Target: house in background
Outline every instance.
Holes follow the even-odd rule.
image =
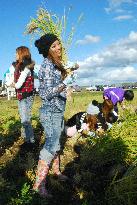
[[[96,91],[97,89],[97,87],[95,86],[89,86],[91,87],[86,87],[86,90],[89,91]]]

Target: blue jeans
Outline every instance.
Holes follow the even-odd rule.
[[[55,156],[58,151],[60,151],[60,140],[61,134],[64,128],[64,112],[50,112],[46,110],[46,107],[41,107],[40,110],[40,120],[42,125],[44,129],[45,137],[46,138],[45,143],[42,150],[41,149],[39,159],[41,160],[45,160],[47,164],[50,164],[52,160]]]
[[[22,132],[21,134],[23,138],[24,138],[26,142],[30,142],[34,141],[34,134],[33,129],[31,123],[31,114],[32,106],[34,98],[35,97],[31,96],[29,97],[28,97],[24,99],[23,99],[20,101],[18,101],[18,107],[21,120],[22,126]]]

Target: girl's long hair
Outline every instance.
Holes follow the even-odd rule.
[[[16,53],[18,54],[19,58],[15,63],[16,67],[15,65],[16,69],[19,69],[20,71],[24,70],[24,69],[26,65],[31,63],[32,59],[31,61],[31,54],[29,50],[30,49],[24,46],[21,46],[16,49]]]
[[[67,72],[62,63],[62,55],[59,57],[54,55],[50,49],[49,50],[48,58],[51,59],[54,64],[55,64],[57,69],[61,72],[62,80],[64,80],[66,78],[67,74]],[[62,54],[62,51],[61,52]]]

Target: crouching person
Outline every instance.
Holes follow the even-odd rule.
[[[83,135],[89,135],[95,137],[97,133],[99,135],[105,134],[104,133],[104,132],[111,128],[113,123],[117,121],[118,117],[116,112],[114,111],[113,110],[113,105],[111,101],[112,100],[104,100],[103,103],[98,103],[98,101],[94,100],[88,105],[86,112],[81,112],[77,113],[73,116],[66,122],[65,131],[67,136],[70,137],[74,137],[77,132],[82,134]]]
[[[118,112],[118,103],[120,104],[122,109],[124,110],[126,108],[124,104],[125,101],[129,101],[129,102],[133,100],[134,98],[134,94],[133,90],[125,90],[122,88],[115,87],[113,88],[109,88],[105,89],[103,93],[103,97],[104,99],[108,99],[111,100],[114,106],[114,110],[117,114]]]
[[[75,136],[76,133],[82,133],[80,134],[84,133],[91,134],[91,132],[92,132],[93,135],[93,132],[91,131],[94,131],[96,130],[98,119],[97,121],[97,116],[99,113],[100,112],[98,107],[93,105],[89,107],[91,108],[90,109],[88,108],[86,112],[81,112],[77,113],[73,116],[66,122],[65,129],[66,134],[68,137],[72,137]]]

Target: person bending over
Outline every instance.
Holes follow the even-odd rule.
[[[117,104],[120,103],[120,104],[123,110],[124,108],[125,110],[124,100],[130,101],[133,100],[134,96],[134,94],[132,90],[124,90],[123,88],[119,88],[116,87],[112,88],[108,88],[104,90],[103,94],[103,98],[106,99],[110,99],[112,102],[113,103],[115,112],[119,113],[118,112],[118,108]]]

